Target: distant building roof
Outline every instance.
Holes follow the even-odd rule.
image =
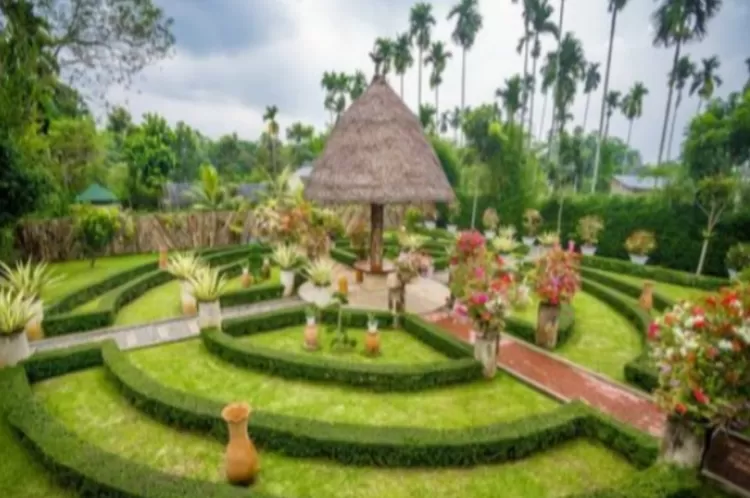
[[[266,189],[266,185],[262,183],[248,183],[244,184],[239,184],[236,188],[236,194],[251,202],[258,201],[260,196]]]
[[[118,204],[119,200],[111,191],[97,183],[93,183],[75,198],[77,203],[87,203],[101,205],[114,204]]]
[[[305,184],[309,178],[313,170],[312,162],[306,162],[300,166],[297,170],[293,172],[289,180],[290,183],[294,183],[299,182]]]
[[[666,184],[666,180],[664,178],[651,176],[625,175],[614,175],[613,180],[618,182],[624,188],[634,191],[649,191],[663,188]]]

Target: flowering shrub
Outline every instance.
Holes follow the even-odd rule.
[[[397,276],[402,285],[406,285],[419,275],[428,275],[432,270],[432,261],[430,257],[417,251],[401,253],[395,262]]]
[[[662,408],[693,423],[700,423],[712,426],[741,426],[750,422],[750,286],[739,286],[732,289],[723,289],[719,294],[706,297],[696,303],[687,302],[679,303],[649,325],[648,336],[652,343],[651,353],[659,369],[659,385],[655,393],[656,399]]]
[[[566,251],[556,245],[537,261],[535,280],[535,290],[542,302],[554,305],[558,305],[563,302],[569,302],[580,288],[581,283],[579,269],[579,262],[580,256],[570,248]]]
[[[594,215],[588,215],[590,216],[585,216],[579,219],[577,227],[577,232],[583,242],[589,245],[596,245],[598,242],[598,235],[603,230],[604,226],[603,220],[599,217]]]
[[[744,243],[739,243],[730,247],[726,256],[726,261],[727,267],[739,271],[750,266],[750,244]]]
[[[502,254],[507,254],[513,252],[517,248],[519,244],[514,239],[505,237],[495,237],[492,241],[493,248],[497,251]]]
[[[625,242],[625,247],[629,254],[645,256],[651,253],[656,247],[656,241],[653,233],[645,230],[637,230],[628,237]]]
[[[460,233],[455,244],[455,251],[451,259],[451,263],[455,265],[473,259],[482,255],[485,250],[485,239],[478,231],[466,231]]]

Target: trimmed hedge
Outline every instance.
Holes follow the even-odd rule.
[[[623,281],[601,272],[590,268],[581,267],[581,276],[588,279],[602,284],[635,299],[639,299],[642,292],[642,287],[629,282]],[[654,307],[659,311],[672,307],[675,303],[672,299],[654,289],[652,294]]]
[[[463,356],[459,359],[416,365],[394,365],[360,364],[328,358],[319,358],[314,355],[293,353],[239,342],[234,339],[241,330],[235,321],[231,336],[216,329],[204,329],[201,334],[206,349],[227,361],[236,365],[288,378],[341,383],[370,389],[374,391],[413,391],[482,379],[482,365],[462,350]],[[296,325],[305,323],[304,307],[280,310],[263,315],[260,322],[253,318],[254,325],[249,334],[277,328],[271,325],[281,320]],[[407,317],[411,322],[410,330],[422,329],[414,335],[418,338],[427,334],[442,334],[426,326],[423,321],[415,317]],[[364,325],[367,320],[367,311],[347,310],[346,317],[347,325]],[[333,323],[336,319],[336,313],[324,312],[322,318],[324,323]]]
[[[651,265],[639,265],[623,260],[593,256],[582,256],[582,265],[585,267],[630,275],[666,283],[706,290],[716,290],[730,284],[729,279],[706,276],[698,276],[694,274]]]
[[[22,362],[30,383],[35,382],[62,375],[102,364],[101,343],[92,343],[36,353]]]

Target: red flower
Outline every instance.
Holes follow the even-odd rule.
[[[678,403],[675,407],[675,411],[680,415],[684,415],[687,411],[687,409],[685,405],[681,403]]]
[[[712,347],[706,351],[706,355],[708,358],[713,360],[718,355],[718,351],[716,348]]]
[[[692,310],[692,314],[697,317],[698,316],[704,316],[705,314],[705,310],[699,306],[695,305]]]
[[[699,388],[693,388],[692,392],[697,402],[703,404],[707,404],[711,401],[710,400],[703,391]]]
[[[654,340],[658,338],[659,334],[659,325],[654,321],[653,321],[649,324],[648,333],[648,338],[652,340]]]
[[[700,329],[704,327],[706,323],[705,318],[703,315],[698,315],[694,317],[693,323],[693,327],[697,329]]]

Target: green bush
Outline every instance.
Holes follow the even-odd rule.
[[[642,287],[632,283],[615,278],[596,270],[582,266],[581,271],[582,277],[595,281],[633,298],[638,299],[642,292]],[[660,311],[667,309],[674,306],[675,302],[670,298],[655,290],[652,293],[654,307]]]
[[[106,207],[87,205],[76,205],[73,212],[74,218],[73,228],[76,238],[81,245],[86,256],[91,259],[91,266],[94,266],[96,257],[100,256],[113,240],[118,233],[125,232],[127,236],[132,235],[132,221],[125,218],[118,207]]]
[[[607,271],[625,274],[670,284],[707,290],[715,290],[729,284],[728,279],[705,276],[698,276],[694,274],[650,265],[638,265],[627,261],[596,256],[582,256],[582,266]]]
[[[726,265],[728,269],[732,269],[739,272],[748,267],[750,267],[750,243],[739,243],[732,246],[728,251],[726,257]]]
[[[22,362],[23,366],[31,383],[95,366],[102,365],[101,344],[95,343],[36,353]]]

